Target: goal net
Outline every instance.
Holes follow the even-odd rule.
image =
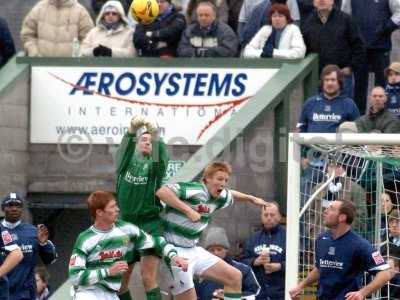
[[[400,260],[400,222],[399,218],[400,192],[400,139],[398,135],[373,134],[291,134],[289,138],[288,172],[287,223],[287,233],[291,238],[287,240],[286,277],[286,291],[295,286],[299,280],[304,279],[314,266],[314,257],[315,241],[319,234],[325,230],[322,217],[324,209],[335,199],[346,199],[352,201],[357,209],[357,217],[353,224],[353,230],[371,242],[394,267],[398,272]],[[400,299],[400,275],[396,275],[394,279],[371,297],[371,299]],[[317,286],[305,290],[300,299],[316,299]],[[367,282],[372,279],[366,274],[364,281]],[[290,299],[287,292],[286,299]]]

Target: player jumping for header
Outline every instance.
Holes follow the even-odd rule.
[[[164,236],[168,242],[175,245],[179,255],[189,259],[188,272],[183,272],[177,268],[172,269],[172,276],[168,273],[172,293],[177,300],[196,300],[196,295],[193,280],[193,274],[220,282],[224,284],[224,300],[241,299],[241,272],[216,256],[196,245],[202,232],[207,226],[213,213],[217,210],[225,208],[231,205],[234,199],[239,201],[248,202],[261,206],[269,205],[265,201],[259,198],[226,188],[227,183],[231,173],[231,167],[225,162],[213,162],[206,167],[203,174],[202,182],[191,182],[171,184],[162,187],[156,194],[167,205],[165,213],[165,231]]]
[[[117,194],[118,204],[121,209],[121,219],[136,225],[141,229],[154,236],[161,236],[163,232],[163,222],[159,215],[162,209],[159,199],[156,197],[155,192],[161,187],[168,163],[168,154],[165,143],[158,137],[156,127],[151,123],[140,117],[137,116],[132,118],[129,131],[125,134],[117,152],[116,161],[117,185]],[[141,261],[142,282],[146,291],[146,296],[147,300],[161,300],[161,293],[156,281],[159,259],[153,249],[146,249],[131,253],[128,261],[129,267],[124,277],[120,298],[122,300],[132,300],[128,288],[128,282],[135,263]]]
[[[185,270],[187,269],[187,260],[177,256],[177,251],[161,237],[153,237],[147,234],[136,226],[118,219],[119,210],[115,198],[111,193],[100,191],[91,193],[87,201],[89,211],[94,223],[91,227],[80,234],[74,246],[69,266],[69,277],[74,289],[74,300],[118,300],[118,293],[121,287],[122,279],[123,274],[128,271],[127,256],[132,250],[154,248],[159,255],[163,255],[167,260],[171,260],[173,264]]]

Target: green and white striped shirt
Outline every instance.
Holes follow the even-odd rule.
[[[141,249],[154,248],[160,253],[169,258],[175,256],[177,252],[172,245],[167,243],[163,238],[154,238],[143,231],[133,224],[118,220],[115,223],[112,229],[108,231],[102,231],[92,226],[79,235],[73,249],[69,265],[69,278],[76,291],[87,289],[92,289],[99,288],[118,292],[121,286],[122,275],[110,276],[108,268],[116,262],[119,261],[127,260],[127,254],[134,249]]]
[[[165,221],[165,229],[164,236],[168,242],[180,247],[195,247],[199,240],[201,233],[207,226],[210,220],[211,215],[217,210],[230,206],[233,202],[233,197],[230,190],[224,189],[217,198],[213,198],[209,193],[206,186],[203,183],[197,182],[181,183],[165,185],[175,193],[180,200],[202,215],[200,221],[194,223],[188,219],[186,215],[179,211],[171,207],[167,206],[164,213],[163,218]]]

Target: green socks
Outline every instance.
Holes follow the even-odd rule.
[[[149,300],[162,300],[160,289],[158,286],[157,288],[155,288],[146,292],[146,299]]]
[[[224,293],[224,300],[236,300],[241,299],[242,294],[240,293]]]
[[[122,300],[133,300],[133,298],[131,296],[129,291],[128,291],[124,293],[119,295],[119,299]]]

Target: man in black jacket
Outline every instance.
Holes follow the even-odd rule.
[[[15,50],[14,42],[6,21],[4,19],[0,18],[0,68],[6,64],[10,58],[12,58],[16,51]]]
[[[375,76],[375,85],[380,86],[385,86],[384,69],[389,66],[390,60],[390,51],[392,47],[391,39],[391,35],[393,31],[399,28],[400,22],[400,0],[342,0],[342,10],[347,13],[350,14],[359,27],[362,36],[366,45],[366,62],[360,66],[360,68],[355,70],[356,85],[355,86],[355,100],[361,112],[365,112],[366,106],[368,85],[369,71],[373,72]]]
[[[334,0],[314,0],[315,10],[304,23],[302,27],[302,32],[308,53],[315,53],[319,54],[319,60],[320,72],[325,65],[334,64],[339,66],[344,76],[344,80],[341,93],[353,99],[353,70],[357,68],[365,62],[365,47],[358,28],[356,24],[352,21],[350,16],[342,12],[334,6]]]
[[[261,287],[261,290],[255,299],[259,300],[283,300],[285,297],[284,293],[285,289],[285,280],[286,230],[279,224],[281,217],[279,210],[279,205],[273,201],[268,207],[262,208],[261,215],[262,229],[258,231],[248,238],[245,244],[244,253],[242,261],[247,265],[251,266]]]
[[[137,24],[134,35],[134,44],[139,56],[152,57],[175,57],[179,41],[180,41],[181,35],[186,25],[185,17],[179,13],[173,4],[171,4],[171,0],[157,0],[159,7],[159,15],[155,21],[149,24]]]

